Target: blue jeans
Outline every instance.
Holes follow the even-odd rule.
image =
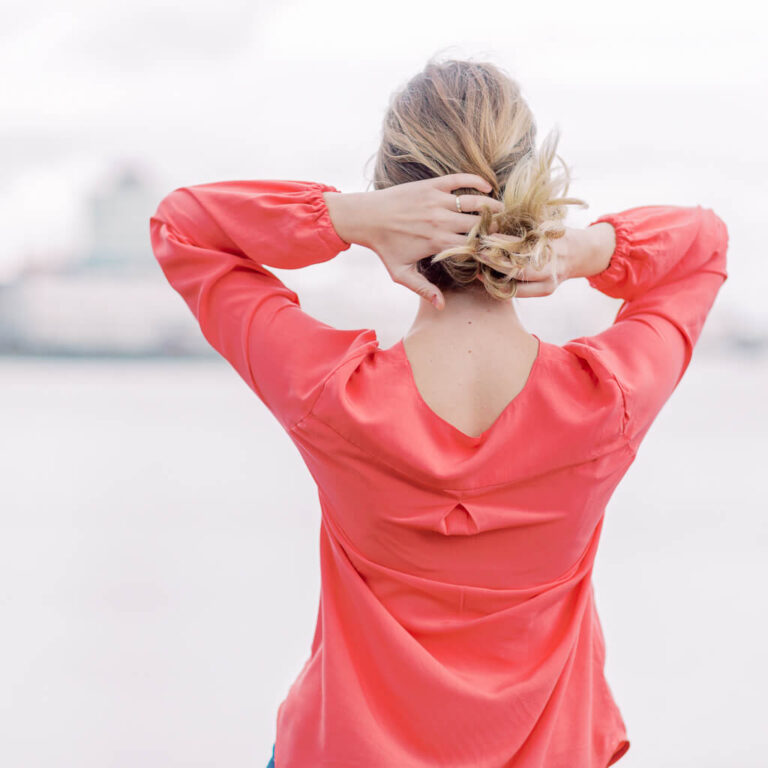
[[[266,768],[275,768],[274,756],[275,746],[273,743],[273,749],[272,756]]]

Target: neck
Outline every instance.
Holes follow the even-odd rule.
[[[479,286],[457,290],[443,290],[445,305],[444,309],[438,311],[427,299],[420,299],[417,314],[407,335],[449,332],[453,334],[465,331],[469,334],[495,332],[502,333],[506,336],[516,333],[523,335],[529,335],[521,323],[517,314],[513,299],[502,300],[494,299],[483,287]]]

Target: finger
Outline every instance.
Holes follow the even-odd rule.
[[[415,267],[411,267],[402,273],[398,278],[398,282],[413,291],[418,295],[433,304],[436,308],[441,309],[444,307],[444,300],[442,294],[439,289],[427,280]]]
[[[450,248],[464,246],[468,244],[467,234],[459,233],[447,233],[436,240],[436,245],[441,251]]]
[[[454,212],[448,215],[447,226],[454,232],[463,233],[467,233],[479,222],[479,216],[472,214]],[[493,232],[497,230],[498,226],[492,226],[489,231]]]
[[[552,280],[553,276],[552,264],[547,264],[538,270],[529,264],[520,271],[520,273],[515,275],[516,279],[533,283],[543,281]]]
[[[523,298],[532,297],[542,297],[550,295],[554,292],[554,286],[551,280],[541,280],[537,281],[519,281],[515,297]]]
[[[461,209],[461,213],[467,213],[472,214],[476,212],[480,212],[482,208],[487,207],[494,213],[498,213],[504,211],[504,204],[500,201],[486,195],[477,195],[469,194],[459,195],[449,194],[445,196],[445,205],[452,210],[459,212],[456,200],[458,197]]]
[[[435,186],[442,191],[449,192],[461,188],[473,188],[478,190],[487,194],[492,191],[492,185],[480,176],[475,174],[463,173],[458,173],[437,177],[434,180]]]

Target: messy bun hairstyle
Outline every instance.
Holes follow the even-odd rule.
[[[467,237],[466,245],[451,248],[418,261],[417,270],[441,290],[460,290],[480,279],[490,296],[502,300],[515,296],[520,270],[529,266],[540,270],[551,258],[550,241],[564,236],[567,205],[589,206],[583,200],[566,197],[570,181],[569,168],[556,152],[560,132],[555,128],[545,139],[539,152],[536,148],[536,123],[517,83],[493,63],[451,59],[441,62],[432,58],[424,69],[392,96],[383,123],[381,143],[376,157],[373,185],[376,190],[400,184],[456,173],[476,173],[494,187],[489,195],[503,202],[505,210],[495,214],[485,207]],[[555,156],[564,168],[561,174],[554,174],[552,167]],[[455,194],[482,194],[477,189],[461,188]]]

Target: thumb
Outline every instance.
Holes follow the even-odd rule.
[[[400,283],[431,303],[439,310],[444,308],[444,298],[440,290],[426,279],[414,266],[403,273]]]

